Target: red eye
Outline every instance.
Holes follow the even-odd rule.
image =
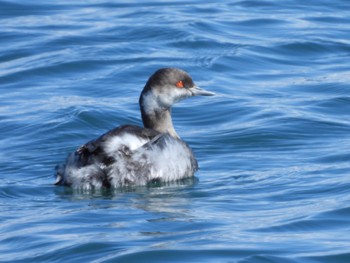
[[[178,81],[175,85],[179,88],[183,88],[184,86],[183,81]]]

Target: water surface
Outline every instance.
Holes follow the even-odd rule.
[[[296,0],[274,1],[154,1],[44,1],[0,1],[0,102],[0,262],[306,262],[350,262],[350,185],[349,181],[350,161],[350,4],[347,0],[301,2]],[[150,74],[160,67],[179,67],[188,71],[199,86],[217,93],[216,97],[194,98],[182,102],[173,109],[173,117],[178,134],[192,147],[199,161],[200,169],[194,180],[153,187],[139,187],[96,192],[81,192],[53,186],[54,166],[76,147],[116,126],[128,123],[141,125],[137,101],[140,92]]]

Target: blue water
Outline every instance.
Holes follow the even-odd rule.
[[[104,1],[100,0],[78,1],[40,1],[0,0],[0,262],[279,262],[350,262],[350,5],[348,0],[321,1],[273,0],[187,1]],[[54,167],[78,146],[116,126],[124,124],[141,124],[137,98],[150,74],[160,67],[179,67],[188,71],[199,86],[217,93],[215,97],[192,98],[182,102],[173,109],[173,118],[177,132],[194,150],[200,165],[196,180],[158,186],[95,192],[81,192],[53,186]]]

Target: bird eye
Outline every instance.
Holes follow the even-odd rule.
[[[181,81],[178,81],[175,85],[179,88],[183,88],[184,86],[183,81],[179,80]]]

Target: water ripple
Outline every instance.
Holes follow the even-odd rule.
[[[153,0],[143,4],[127,1],[109,2],[97,0],[37,3],[13,1],[0,1],[0,13],[2,48],[0,52],[0,215],[0,258],[4,261],[29,262],[54,261],[129,262],[149,261],[157,262],[349,262],[349,186],[348,177],[349,165],[350,99],[349,95],[350,68],[348,64],[350,53],[348,2],[344,0],[328,1],[263,1],[247,0],[210,3],[178,0],[172,1]],[[53,186],[53,169],[71,150],[116,126],[124,124],[141,124],[138,102],[139,94],[147,79],[158,67],[181,67],[189,72],[199,86],[217,93],[215,97],[190,99],[180,103],[173,109],[173,119],[178,133],[193,148],[201,168],[194,179],[170,184],[91,192],[74,191]]]

